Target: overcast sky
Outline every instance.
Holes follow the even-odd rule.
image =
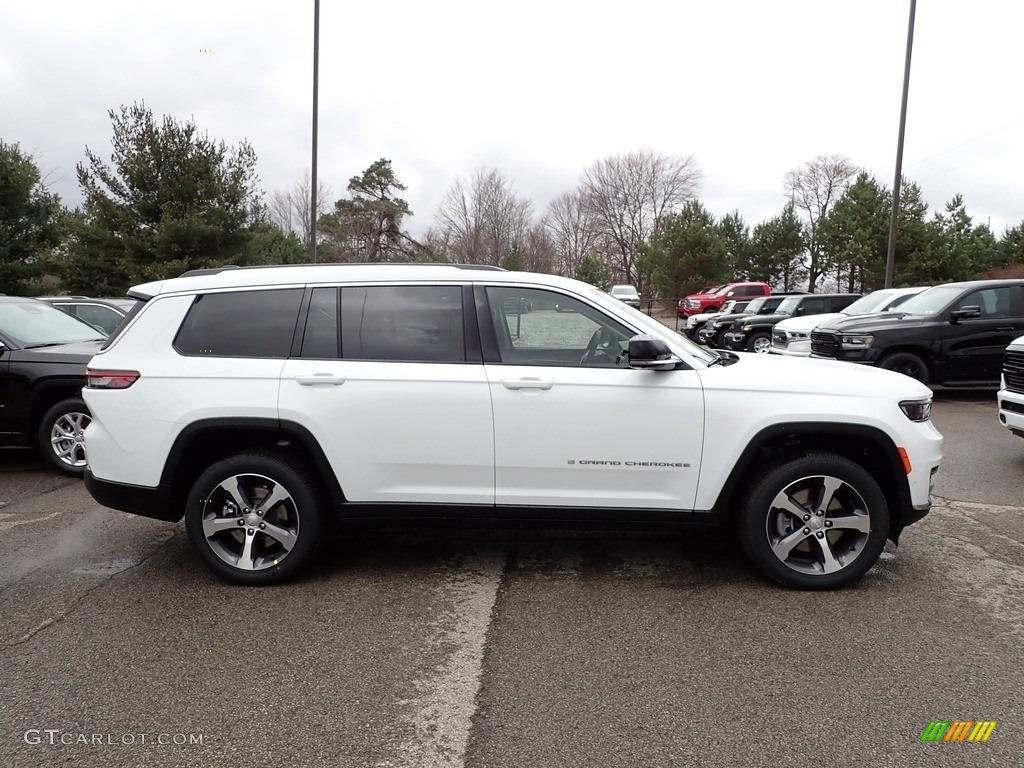
[[[480,166],[497,167],[540,214],[556,196],[575,187],[584,168],[601,158],[645,147],[668,155],[693,155],[704,174],[699,197],[716,216],[738,209],[750,226],[778,213],[785,202],[783,175],[821,154],[841,153],[891,187],[895,160],[909,0],[523,0],[390,0],[383,2],[322,1],[320,24],[319,178],[341,197],[349,179],[381,157],[391,160],[415,215],[407,224],[415,235],[430,227],[438,202],[457,177],[468,177]],[[247,139],[258,154],[261,186],[267,193],[288,187],[311,167],[313,0],[4,1],[0,14],[0,138],[34,154],[52,189],[69,205],[81,202],[74,169],[87,147],[109,158],[111,125],[107,110],[142,100],[157,114],[193,120],[213,138],[233,144]],[[921,0],[917,9],[904,164],[904,175],[920,184],[933,211],[960,192],[976,222],[990,222],[996,234],[1024,220],[1024,104],[1022,92],[1024,3],[1014,0]]]

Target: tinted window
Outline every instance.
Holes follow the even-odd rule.
[[[403,361],[460,362],[467,360],[463,330],[462,286],[374,286],[370,287],[347,287],[342,289],[342,355],[345,359]]]
[[[814,299],[807,299],[800,303],[799,308],[800,314],[807,315],[820,314],[824,312],[826,308],[825,298],[816,298]]]
[[[307,316],[301,352],[302,357],[323,358],[339,358],[338,307],[338,288],[331,287],[313,289]]]
[[[77,316],[92,325],[97,326],[103,329],[105,333],[109,334],[116,328],[121,321],[124,315],[111,308],[101,305],[92,305],[84,304],[82,305],[74,305],[74,311]]]
[[[981,318],[1007,318],[1011,316],[1011,290],[1009,286],[983,289],[970,293],[957,303],[956,309],[974,306],[980,308]]]
[[[285,289],[204,294],[197,296],[175,339],[174,348],[183,355],[204,355],[228,357],[285,358],[289,356],[297,316],[303,293],[302,289]]]
[[[834,297],[831,301],[831,311],[838,311],[846,308],[855,302],[859,298],[856,296],[843,296],[841,297]]]

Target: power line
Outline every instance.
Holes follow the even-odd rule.
[[[1000,127],[979,135],[943,150],[918,160],[909,163],[908,167],[919,165],[947,153],[970,144],[978,140],[996,133],[1016,124],[1024,122],[1024,117],[1012,121]]]

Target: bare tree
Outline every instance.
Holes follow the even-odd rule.
[[[702,175],[693,156],[665,156],[648,148],[599,160],[585,170],[580,189],[581,207],[594,228],[599,244],[603,247],[617,278],[629,283],[639,282],[636,270],[637,248],[659,230],[666,215],[675,211],[684,203],[695,196]]]
[[[550,203],[543,222],[550,234],[558,273],[570,277],[575,277],[582,261],[588,255],[595,255],[598,242],[598,233],[593,223],[589,221],[587,213],[582,204],[579,191],[574,191],[560,196]]]
[[[308,251],[311,228],[310,210],[311,202],[311,176],[307,170],[301,179],[296,181],[288,190],[277,190],[270,195],[269,212],[272,221],[285,231],[296,233]],[[317,220],[331,208],[328,200],[332,191],[322,182],[318,182],[317,199]]]
[[[825,272],[819,240],[819,224],[850,184],[851,179],[856,176],[858,169],[849,159],[841,155],[820,155],[800,168],[788,172],[785,177],[786,192],[795,208],[805,217],[804,230],[809,255],[808,266],[808,290],[813,293],[817,281]]]
[[[499,266],[512,265],[521,258],[526,246],[526,236],[532,220],[532,204],[517,195],[510,181],[496,169],[479,168],[468,183],[458,178],[442,199],[435,216],[437,230],[431,233],[430,243],[443,246],[450,259],[457,262],[490,264]]]
[[[558,272],[556,268],[558,260],[555,244],[550,232],[543,221],[539,221],[531,225],[526,234],[525,247],[521,261],[520,268],[527,271],[553,274]]]

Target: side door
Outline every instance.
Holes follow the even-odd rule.
[[[977,289],[965,294],[946,311],[942,327],[940,380],[944,382],[999,381],[1003,354],[1007,346],[1024,331],[1024,296],[1020,285],[1009,285]],[[954,320],[950,312],[976,306],[981,316]]]
[[[283,370],[279,400],[280,418],[303,425],[316,437],[336,473],[347,500],[354,502],[408,502],[494,505],[493,431],[490,395],[482,363],[471,289],[457,284],[410,285],[408,284],[311,288],[303,329]]]
[[[0,434],[6,434],[15,431],[16,418],[14,412],[14,383],[11,378],[10,369],[10,359],[13,352],[0,337]]]
[[[573,296],[538,288],[492,285],[478,287],[477,299],[486,372],[494,409],[495,503],[513,507],[569,507],[690,510],[694,503],[705,429],[703,395],[698,373],[692,370],[662,371],[629,369],[626,354],[629,338],[642,331]],[[507,309],[519,299],[529,302],[534,310],[528,314],[510,314]]]

